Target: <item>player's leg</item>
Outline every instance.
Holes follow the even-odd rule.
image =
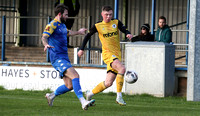
[[[93,90],[86,93],[86,99],[89,100],[91,99],[93,95],[97,94],[103,91],[107,88],[111,86],[112,86],[113,83],[115,79],[116,75],[115,73],[109,71],[107,74],[106,79],[106,80],[98,84]]]
[[[83,96],[82,90],[80,85],[79,76],[79,75],[73,67],[69,67],[71,68],[68,68],[64,75],[68,77],[72,80],[72,84],[74,91],[76,95],[80,101],[82,105],[82,107],[84,110],[88,110],[87,109],[90,105],[91,104],[92,104],[96,101],[94,100],[89,101],[85,100],[85,98]]]
[[[64,75],[63,80],[65,84],[62,85],[57,88],[54,92],[55,95],[57,96],[65,93],[72,90],[73,89],[71,79],[65,76]]]
[[[116,57],[114,55],[110,54],[103,54],[104,61],[107,65],[107,73],[106,80],[98,84],[92,91],[86,92],[86,99],[89,100],[93,97],[92,96],[103,91],[107,88],[111,86],[112,85],[114,80],[115,80],[116,76],[117,73],[116,73],[113,71],[112,70],[111,64]]]
[[[46,97],[48,101],[49,106],[53,106],[53,102],[55,97],[57,96],[65,93],[72,90],[73,88],[72,89],[72,84],[71,79],[64,76],[63,79],[65,84],[62,85],[58,87],[55,91],[51,93],[47,93],[46,96]]]
[[[116,61],[115,59],[111,65],[113,69],[117,70],[118,73],[116,78],[117,92],[120,93],[121,93],[124,81],[124,74],[126,70],[125,71],[125,67],[117,58]]]
[[[117,58],[116,61],[115,59],[111,65],[114,70],[117,70],[118,73],[116,79],[117,93],[117,95],[116,102],[121,105],[126,105],[126,104],[123,99],[122,96],[122,91],[124,80],[124,74],[126,70],[125,71],[125,67]]]
[[[51,93],[47,93],[46,96],[46,97],[48,101],[49,106],[52,106],[53,104],[54,98],[57,96],[65,93],[72,90],[73,86],[72,88],[72,83],[70,78],[66,78],[68,77],[64,75],[64,74],[68,68],[72,67],[70,61],[66,59],[57,59],[53,64],[52,62],[52,66],[58,71],[59,71],[59,75],[61,79],[63,79],[65,84],[62,85],[58,87],[55,91]]]

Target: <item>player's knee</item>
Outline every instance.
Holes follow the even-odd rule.
[[[105,82],[105,87],[107,88],[111,86],[112,86],[113,82]]]
[[[75,74],[70,77],[71,79],[78,78],[79,78],[79,74],[77,73]]]
[[[75,76],[75,78],[79,78],[79,74],[77,73]]]
[[[124,74],[126,70],[125,66],[122,66],[120,69],[119,73]]]
[[[78,73],[74,74],[73,78],[74,77],[75,78],[79,78],[79,74]]]

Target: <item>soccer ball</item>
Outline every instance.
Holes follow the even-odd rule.
[[[138,80],[138,76],[135,71],[127,71],[125,74],[125,81],[130,84],[134,83]]]

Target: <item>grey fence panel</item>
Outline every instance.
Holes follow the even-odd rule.
[[[147,23],[151,24],[151,15],[152,5],[151,7],[152,0],[127,0],[128,4],[126,6],[126,0],[119,0],[119,18],[125,25],[127,17],[127,27],[131,32],[132,34],[136,35],[140,33],[140,28],[142,24]],[[155,28],[157,29],[158,16],[164,15],[167,19],[167,22],[169,26],[177,24],[186,21],[187,15],[186,17],[187,5],[187,0],[156,0],[156,17],[155,21],[156,23]],[[77,17],[85,17],[92,16],[91,23],[93,25],[98,21],[102,20],[101,13],[101,7],[104,5],[111,5],[114,9],[114,4],[115,0],[79,0],[80,4],[80,9],[79,13]],[[28,0],[27,4],[28,6],[28,16],[40,16],[45,17],[49,16],[54,17],[54,4],[56,0]],[[42,34],[46,24],[47,24],[47,20],[41,19],[37,20],[33,19],[29,19],[27,23],[28,23],[27,33],[31,34]],[[11,18],[6,20],[7,22],[6,29],[6,33],[19,33],[21,32],[16,32],[18,23],[17,20]],[[186,32],[173,32],[173,42],[178,43],[186,43]],[[73,30],[77,30],[82,27],[88,28],[88,20],[84,18],[76,19],[74,23]],[[39,37],[32,37],[27,39],[27,44],[30,46],[41,46],[41,42]],[[101,44],[98,37],[98,33],[91,37],[91,47],[101,48]],[[83,37],[76,37],[70,37],[70,45],[78,46],[82,43]],[[0,11],[0,27],[1,27],[2,19],[1,19],[3,15],[12,16],[19,16],[18,12],[6,11]],[[14,0],[0,0],[0,5],[9,6],[13,6]],[[178,26],[173,27],[172,30],[186,30],[186,23]],[[15,43],[17,38],[13,36],[8,36],[10,37],[6,37],[6,42]],[[19,0],[16,0],[15,5],[17,11],[19,4]],[[124,39],[124,34],[120,34],[120,39]],[[177,48],[184,49],[186,48],[181,46]],[[125,7],[128,7],[127,11]],[[126,12],[128,13],[126,18]],[[1,34],[1,28],[0,29]]]
[[[15,7],[16,5],[17,4],[13,4],[15,0],[1,0],[0,3],[0,7],[1,5],[0,10],[0,26],[2,27],[2,16],[6,15],[7,16],[16,16],[16,13],[14,8],[10,8],[12,7]],[[13,29],[15,22],[15,20],[13,19],[6,19],[6,33],[14,33],[15,29],[14,27]],[[11,36],[7,37],[5,41],[9,43],[14,43],[15,41],[15,40],[14,36]],[[1,27],[0,29],[0,33],[2,32],[2,28]],[[2,41],[1,37],[0,36],[0,41]]]
[[[157,23],[158,21],[158,17],[161,16],[165,16],[167,19],[167,23],[169,26],[181,23],[186,21],[187,17],[187,0],[156,0],[156,7],[155,26],[156,30],[158,27]],[[128,28],[132,33],[132,34],[136,35],[140,33],[140,28],[142,24],[147,23],[151,24],[152,18],[151,20],[151,15],[152,5],[151,7],[152,0],[129,0],[128,7]],[[177,32],[173,32],[173,42],[178,43],[186,43],[186,32],[179,32],[175,31]],[[174,30],[186,30],[186,23],[172,28],[170,29]]]

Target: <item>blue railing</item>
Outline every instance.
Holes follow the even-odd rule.
[[[1,60],[4,61],[5,61],[5,37],[6,23],[6,16],[3,16],[2,19],[2,51]]]

